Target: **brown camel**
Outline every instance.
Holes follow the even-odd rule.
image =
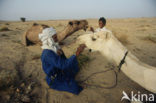
[[[23,42],[24,45],[28,46],[32,44],[40,44],[41,46],[41,42],[38,37],[39,33],[41,33],[43,29],[50,27],[47,25],[43,25],[34,23],[33,26],[24,33],[23,38],[24,39]],[[74,33],[75,32],[81,29],[82,29],[86,30],[88,25],[88,22],[85,20],[72,20],[74,21],[69,21],[68,25],[66,26],[64,30],[58,33],[57,34],[58,40],[59,42],[63,40],[67,37]]]

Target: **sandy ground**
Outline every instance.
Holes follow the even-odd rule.
[[[80,84],[85,89],[78,95],[74,95],[70,93],[57,91],[49,88],[45,81],[45,75],[42,69],[41,65],[40,56],[42,51],[38,45],[32,46],[27,47],[22,44],[22,34],[35,22],[41,24],[46,24],[55,28],[58,32],[64,29],[68,22],[68,20],[59,20],[55,21],[38,21],[16,22],[0,22],[0,27],[6,27],[10,29],[10,31],[0,31],[0,68],[7,69],[14,69],[17,71],[18,79],[14,83],[9,85],[9,87],[3,88],[0,89],[0,99],[4,101],[1,103],[22,103],[25,101],[33,103],[130,103],[125,100],[121,102],[122,90],[129,94],[133,91],[137,94],[139,90],[142,93],[151,93],[146,90],[131,80],[121,72],[117,73],[117,86],[111,89],[101,88],[97,87],[100,86],[107,87],[115,83],[115,75],[113,71],[110,71],[96,74],[91,77],[84,83]],[[137,57],[143,62],[156,67],[156,18],[137,18],[133,19],[129,18],[130,19],[109,19],[107,22],[107,28],[112,31],[115,36]],[[76,78],[79,81],[83,80],[90,75],[96,72],[100,72],[112,68],[117,71],[116,65],[111,63],[104,57],[97,52],[89,52],[86,49],[83,54],[90,58],[86,62],[81,68]],[[85,34],[87,32],[80,30],[69,37],[63,41],[65,43],[62,47],[67,57],[68,57],[74,54],[78,45],[75,42],[78,36]],[[88,19],[89,24],[95,28],[99,27],[98,26],[98,19]],[[34,82],[33,89],[28,87]],[[31,92],[27,94],[27,87]],[[85,85],[85,83],[90,84],[96,86]],[[27,98],[23,100],[21,98],[26,96]]]

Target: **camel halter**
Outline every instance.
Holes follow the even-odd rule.
[[[112,68],[106,70],[105,71],[95,72],[90,75],[83,80],[81,81],[77,81],[81,84],[83,84],[87,86],[93,86],[98,88],[111,89],[117,86],[118,79],[118,75],[116,71]],[[112,85],[107,87],[105,86],[96,85],[92,84],[85,83],[85,81],[86,81],[91,77],[97,74],[108,72],[109,71],[114,71],[114,76],[115,74],[114,78],[115,76],[115,83]],[[128,53],[128,51],[127,51],[124,56],[122,60],[120,62],[119,66],[117,66],[118,70],[119,73],[122,66],[125,62],[126,57]]]
[[[119,65],[117,66],[118,68],[119,73],[120,71],[122,66],[125,62],[126,57],[128,53],[128,51],[127,51],[124,56],[122,60],[121,60]]]

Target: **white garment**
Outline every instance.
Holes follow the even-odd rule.
[[[39,39],[40,39],[42,43],[42,47],[40,48],[44,49],[48,49],[54,51],[56,54],[57,52],[57,50],[61,48],[60,47],[59,44],[54,41],[52,37],[52,36],[56,34],[56,30],[54,28],[50,27],[51,28],[47,28],[43,30],[41,34],[39,34]]]
[[[98,28],[94,31],[96,32],[105,31],[112,32],[104,27],[102,28]]]

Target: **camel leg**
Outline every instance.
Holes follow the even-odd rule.
[[[26,46],[27,46],[27,42],[26,33],[28,32],[24,32],[24,34],[22,36],[22,44]]]

